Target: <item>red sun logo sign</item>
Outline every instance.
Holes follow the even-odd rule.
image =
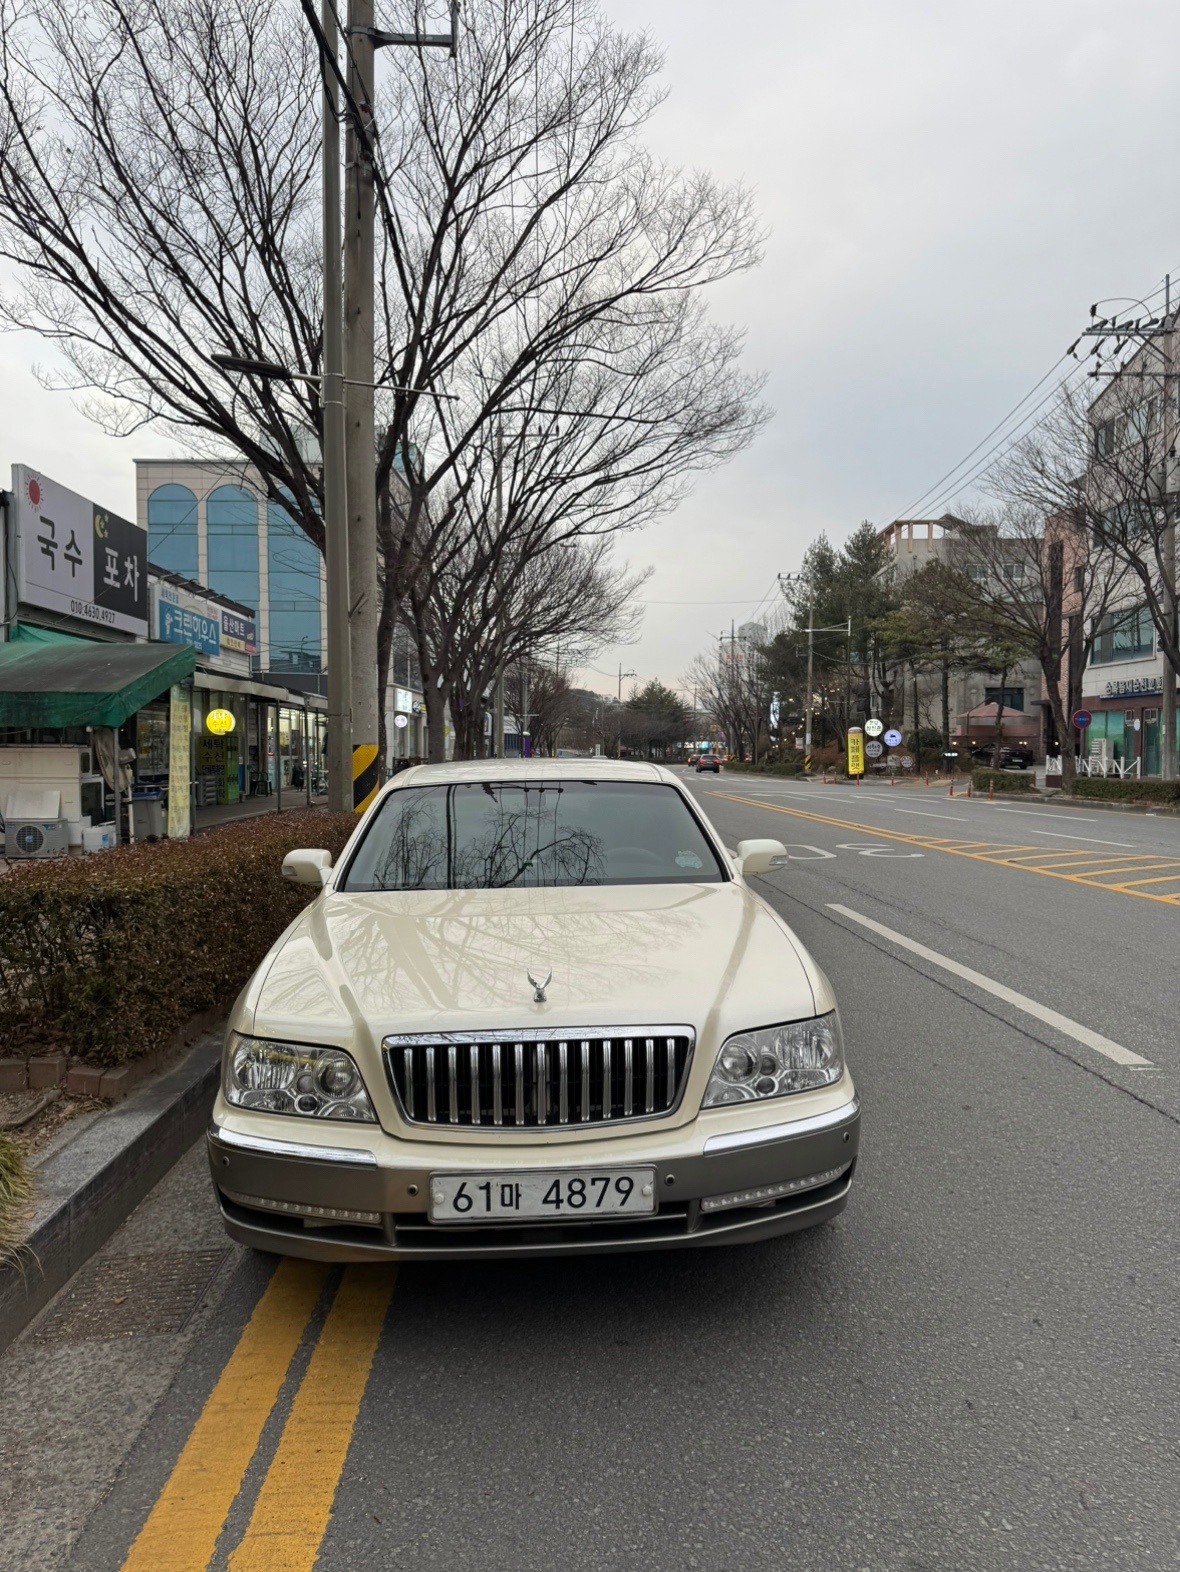
[[[39,509],[42,499],[42,494],[39,480],[35,477],[29,477],[26,484],[26,494],[30,503],[34,509]]]

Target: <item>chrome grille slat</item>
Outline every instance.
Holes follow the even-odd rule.
[[[505,1130],[578,1126],[585,1128],[665,1116],[678,1106],[687,1078],[696,1037],[688,1027],[633,1032],[616,1028],[556,1034],[538,1028],[510,1031],[395,1035],[384,1040],[386,1070],[406,1120],[414,1125]]]

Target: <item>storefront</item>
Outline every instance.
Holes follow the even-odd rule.
[[[1161,741],[1162,683],[1158,673],[1105,679],[1098,695],[1084,697],[1084,706],[1091,716],[1081,750],[1082,757],[1103,763],[1120,773],[1151,777],[1160,775],[1162,763]],[[1180,731],[1180,708],[1178,704],[1177,724]]]

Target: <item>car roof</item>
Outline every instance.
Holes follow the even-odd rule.
[[[678,783],[677,777],[660,765],[644,761],[616,760],[599,757],[581,758],[548,758],[451,761],[446,763],[412,766],[394,776],[387,789],[415,786],[495,782],[533,782],[541,780],[589,780]]]

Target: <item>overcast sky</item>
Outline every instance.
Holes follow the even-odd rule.
[[[675,514],[624,544],[632,565],[655,567],[640,642],[601,654],[583,680],[611,692],[618,664],[673,684],[723,627],[746,618],[820,531],[838,541],[864,517],[882,524],[903,512],[960,460],[1053,365],[1084,325],[1094,299],[1147,294],[1170,268],[1180,281],[1180,198],[1173,175],[1180,55],[1180,5],[1170,0],[848,0],[603,0],[621,26],[646,28],[666,49],[668,100],[653,122],[648,141],[661,157],[750,183],[771,236],[761,271],[715,292],[716,313],[747,328],[749,366],[767,369],[775,419],[749,451],[699,485]],[[29,370],[38,346],[13,336],[0,339],[0,461],[29,463],[109,507],[134,516],[132,457],[172,450],[144,434],[124,442],[104,437],[60,396],[41,392]]]

